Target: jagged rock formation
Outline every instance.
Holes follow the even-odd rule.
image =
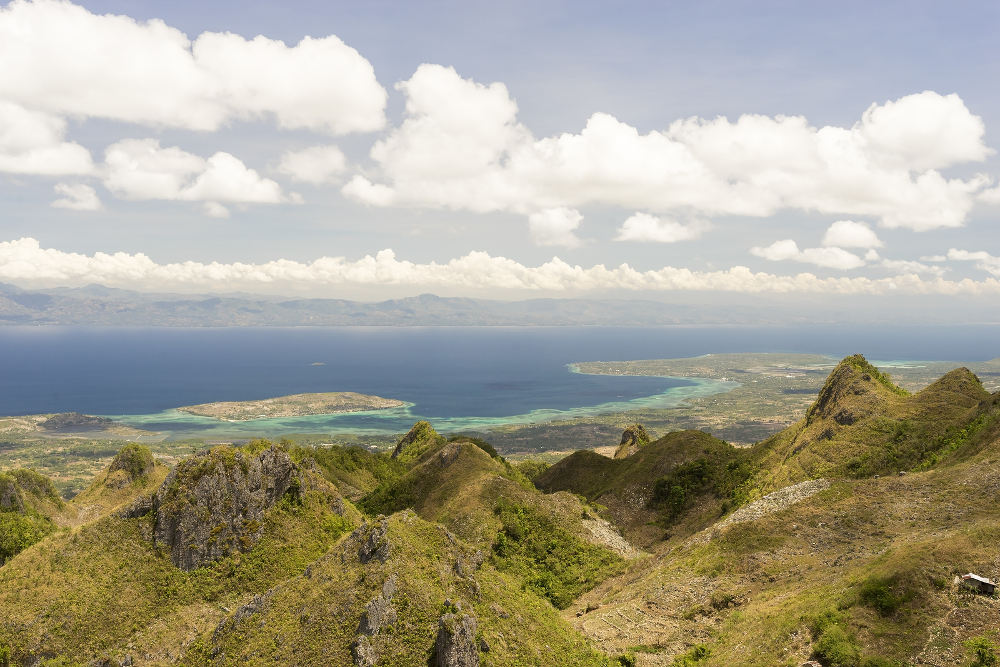
[[[376,647],[371,638],[378,634],[385,626],[392,625],[396,620],[396,612],[392,604],[392,599],[396,591],[396,579],[393,574],[384,582],[380,593],[367,604],[359,622],[357,637],[351,648],[352,656],[356,667],[372,667],[380,660]]]
[[[351,535],[351,539],[358,541],[358,558],[364,564],[376,559],[384,563],[389,557],[389,544],[386,517],[380,515],[372,525],[365,522]]]
[[[641,424],[636,423],[629,426],[624,430],[621,439],[620,444],[614,455],[614,459],[621,459],[633,454],[642,447],[650,443],[650,439],[644,428]]]
[[[439,435],[427,421],[418,421],[411,428],[409,432],[402,437],[393,452],[392,458],[404,461],[413,461],[433,446],[444,442],[445,438]]]
[[[476,618],[469,613],[463,612],[460,604],[456,604],[456,612],[443,614],[440,618],[435,645],[435,660],[434,664],[438,667],[478,667],[480,659],[480,650],[476,638]]]
[[[221,447],[182,462],[172,471],[156,494],[155,507],[154,541],[168,548],[173,563],[182,569],[190,570],[234,552],[248,550],[261,536],[263,513],[285,496],[297,497],[301,490],[302,482],[298,469],[287,453],[274,447],[252,456],[232,447]]]

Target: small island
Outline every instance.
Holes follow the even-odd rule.
[[[218,402],[179,407],[179,411],[195,415],[209,417],[227,421],[247,421],[259,419],[306,416],[355,412],[403,407],[409,404],[398,400],[350,392],[326,392],[324,393],[306,393],[249,401]]]

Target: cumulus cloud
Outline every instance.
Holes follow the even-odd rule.
[[[50,114],[29,110],[19,105],[0,99],[0,172],[40,175],[88,175],[93,169],[92,159],[88,150],[78,144],[65,141],[66,121]]]
[[[822,241],[822,246],[831,246],[845,248],[855,248],[870,249],[883,247],[883,243],[866,223],[845,220],[833,222],[827,230]]]
[[[294,197],[285,195],[277,183],[260,175],[237,158],[228,153],[218,152],[206,159],[175,147],[161,147],[157,139],[128,139],[113,144],[106,149],[103,174],[105,187],[120,198],[132,200],[164,200],[213,202],[205,211],[213,217],[225,217],[229,214],[219,202],[270,204],[295,201]]]
[[[102,208],[100,200],[94,188],[85,184],[73,184],[59,183],[54,186],[55,192],[63,196],[50,203],[52,207],[83,211],[96,211]]]
[[[504,210],[528,215],[547,208],[578,208],[595,203],[643,210],[653,215],[692,211],[700,215],[770,216],[783,208],[876,218],[884,226],[924,230],[962,225],[987,177],[946,178],[938,168],[985,159],[991,152],[983,143],[983,124],[956,95],[942,95],[929,91],[870,107],[852,127],[813,127],[804,117],[745,115],[734,120],[690,118],[673,122],[666,130],[643,133],[605,113],[594,113],[580,132],[537,139],[517,120],[517,106],[502,83],[484,85],[462,77],[452,68],[422,64],[410,79],[396,86],[407,96],[406,119],[371,149],[375,169],[343,193],[373,205],[405,205],[459,209],[481,212]]]
[[[640,212],[628,217],[619,229],[615,241],[630,241],[668,243],[697,239],[707,227],[707,223],[701,222],[695,222],[686,224]]]
[[[339,182],[341,175],[347,170],[347,160],[345,155],[337,146],[331,145],[310,147],[299,151],[289,151],[283,154],[278,168],[279,172],[289,176],[295,180],[316,185]]]
[[[386,92],[376,80],[371,63],[337,37],[305,38],[294,46],[260,36],[250,40],[231,33],[205,32],[194,40],[160,20],[138,21],[127,16],[94,14],[82,7],[60,0],[15,0],[0,9],[0,98],[34,109],[67,116],[103,118],[143,124],[212,131],[234,119],[272,117],[281,128],[304,128],[334,134],[377,130],[383,126]]]
[[[529,215],[529,228],[531,237],[536,244],[546,246],[562,246],[571,248],[581,245],[581,240],[576,236],[575,231],[579,226],[582,220],[582,216],[577,210],[559,207],[561,208],[548,209]]]
[[[1000,257],[994,256],[985,251],[970,251],[951,248],[947,254],[947,259],[957,261],[975,261],[978,268],[987,272],[996,277],[1000,277]]]
[[[864,277],[820,278],[808,272],[785,276],[753,271],[743,265],[717,271],[698,271],[667,266],[656,270],[639,271],[626,264],[610,268],[600,264],[587,268],[567,263],[557,257],[539,266],[526,266],[508,258],[492,256],[484,252],[472,252],[444,263],[416,263],[400,259],[389,249],[354,260],[338,257],[321,257],[308,263],[280,259],[264,263],[204,263],[189,261],[159,265],[146,255],[120,252],[86,255],[42,247],[34,238],[0,242],[0,280],[30,286],[100,284],[150,290],[203,290],[259,289],[265,286],[300,288],[340,285],[402,285],[434,288],[497,289],[556,292],[597,290],[722,291],[741,293],[918,294],[1000,294],[1000,280],[991,277],[981,281],[948,281],[937,277],[925,279],[912,272],[897,276],[875,279]]]
[[[822,267],[844,270],[858,268],[865,265],[865,260],[850,252],[837,247],[828,247],[800,249],[794,240],[787,239],[777,241],[766,247],[754,247],[749,251],[755,255],[771,261],[785,261],[789,260],[812,264]]]

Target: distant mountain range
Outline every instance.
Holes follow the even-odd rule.
[[[629,326],[724,322],[748,323],[761,321],[759,310],[751,307],[736,309],[729,307],[715,317],[696,304],[669,304],[648,300],[601,299],[561,299],[545,298],[517,301],[441,297],[430,294],[378,302],[368,302],[321,298],[289,298],[243,294],[219,296],[205,295],[152,294],[93,285],[81,288],[28,290],[0,283],[0,324],[120,325],[171,326],[298,326],[513,325],[609,325]]]
[[[372,302],[333,298],[292,297],[243,293],[207,294],[148,293],[93,285],[77,288],[26,289],[0,282],[0,324],[211,327],[216,326],[546,326],[591,325],[603,326],[840,324],[854,322],[869,326],[875,324],[988,324],[1000,322],[1000,305],[988,301],[930,295],[897,295],[887,302],[885,297],[857,295],[774,294],[714,293],[686,291],[672,292],[661,299],[631,295],[578,298],[537,298],[521,300],[445,297],[430,294]]]

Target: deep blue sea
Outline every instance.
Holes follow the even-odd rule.
[[[0,327],[0,414],[11,415],[73,411],[114,416],[151,429],[203,436],[348,431],[394,433],[404,431],[417,418],[428,418],[443,430],[491,426],[621,410],[642,405],[667,406],[687,397],[720,391],[718,384],[667,378],[596,376],[573,373],[567,365],[579,361],[666,358],[728,352],[803,352],[842,356],[858,352],[877,360],[985,360],[1000,356],[1000,326],[862,328],[797,325],[793,327],[663,327],[641,328],[581,327],[458,327],[190,328]],[[404,400],[413,405],[395,410],[311,418],[280,419],[231,424],[184,415],[171,409],[184,405],[227,400],[246,400],[318,391],[352,391]]]

